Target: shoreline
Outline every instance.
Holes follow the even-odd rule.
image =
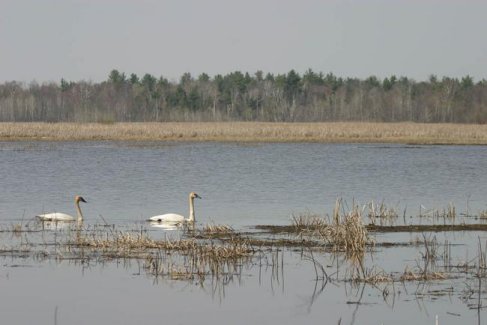
[[[244,122],[126,122],[107,124],[95,123],[0,122],[0,141],[139,141],[196,142],[290,143],[308,142],[313,143],[388,143],[422,145],[487,145],[487,125],[465,124],[430,124],[405,122],[397,123],[351,122],[300,123]]]

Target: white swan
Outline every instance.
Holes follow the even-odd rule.
[[[35,216],[38,218],[42,221],[55,221],[68,222],[77,221],[79,222],[83,220],[83,216],[79,205],[80,202],[84,202],[87,203],[87,202],[83,197],[79,196],[75,196],[75,205],[77,212],[77,217],[74,217],[68,214],[55,212],[55,213],[42,214]]]
[[[191,192],[189,195],[189,217],[187,220],[184,216],[177,214],[171,213],[150,217],[148,221],[161,223],[174,224],[181,224],[187,222],[192,223],[195,221],[194,204],[194,199],[197,198],[201,199],[201,197],[197,194],[195,192]]]

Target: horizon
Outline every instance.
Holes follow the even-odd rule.
[[[487,78],[477,79],[469,74],[456,77],[446,76],[448,75],[440,76],[433,74],[428,75],[425,79],[419,80],[403,75],[393,75],[381,77],[374,75],[370,75],[363,78],[336,75],[331,72],[317,71],[312,70],[315,74],[322,74],[325,78],[329,73],[338,79],[341,79],[345,82],[350,79],[354,80],[365,81],[370,78],[377,78],[380,83],[395,76],[399,81],[401,78],[405,78],[410,82],[417,83],[426,82],[430,82],[432,77],[437,78],[437,82],[441,82],[443,79],[448,78],[461,82],[462,79],[470,77],[474,84],[483,83],[487,81]],[[44,85],[55,84],[60,84],[62,80],[69,83],[80,83],[84,82],[90,84],[96,84],[109,81],[109,74],[115,70],[121,74],[125,75],[126,81],[129,81],[132,72],[120,71],[116,69],[112,69],[107,74],[105,79],[96,81],[83,79],[75,80],[70,80],[63,77],[58,80],[46,80],[40,81],[35,79],[30,81],[8,80],[0,81],[0,84],[4,84],[14,82],[24,87],[28,87],[32,84]],[[264,79],[267,74],[271,74],[274,78],[280,75],[286,76],[290,71],[294,71],[302,78],[307,71],[301,72],[291,68],[289,71],[278,73],[273,73],[259,70],[257,71],[233,71],[223,74],[217,74],[213,75],[203,72],[197,75],[190,74],[192,79],[196,81],[201,74],[205,73],[209,76],[209,80],[213,82],[216,76],[226,76],[233,73],[239,72],[244,75],[248,73],[254,79],[257,72],[263,72]],[[150,72],[143,73],[145,74],[136,75],[140,80],[146,73],[157,79],[164,78],[171,84],[179,84],[182,76],[188,72],[183,73],[179,77],[169,79],[162,75],[151,74]]]

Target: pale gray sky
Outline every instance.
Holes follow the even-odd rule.
[[[185,71],[195,76],[204,71],[212,75],[234,71],[285,73],[292,69],[303,72],[308,68],[345,77],[404,75],[421,81],[431,75],[459,77],[468,74],[479,80],[487,77],[487,1],[475,0],[320,0],[165,0],[0,0],[0,82],[8,80],[27,81],[57,81],[61,79],[102,81],[106,79],[110,70],[115,69],[128,73],[162,75],[172,80],[178,79]]]

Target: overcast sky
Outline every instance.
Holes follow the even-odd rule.
[[[353,1],[307,0],[131,0],[0,0],[0,83],[9,80],[26,81],[90,80],[97,82],[106,79],[110,70],[115,69],[127,73],[162,75],[174,81],[187,71],[196,76],[203,72],[213,75],[238,70],[253,73],[258,70],[275,73],[283,73],[293,69],[301,73],[310,68],[316,71],[332,72],[339,76],[364,78],[374,74],[381,78],[395,74],[423,80],[431,75],[459,77],[469,74],[477,81],[487,77],[487,0],[357,0]]]

